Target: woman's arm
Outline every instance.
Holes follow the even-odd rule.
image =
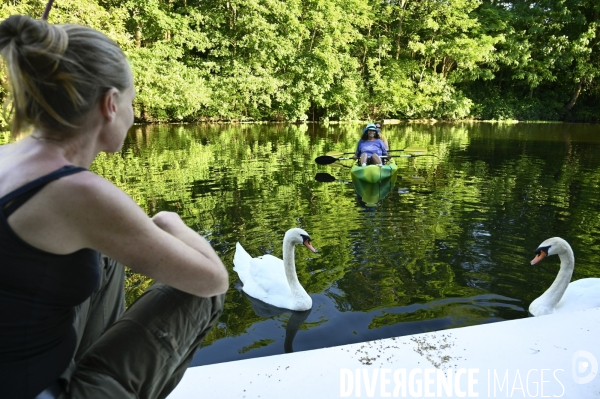
[[[124,192],[103,178],[90,172],[82,172],[52,182],[15,212],[9,221],[15,232],[30,244],[40,249],[57,254],[68,254],[83,248],[90,248],[98,251],[153,279],[194,295],[208,297],[226,292],[229,283],[227,270],[213,249],[206,240],[184,224],[177,214],[163,211],[151,218]]]
[[[389,151],[389,145],[387,139],[384,135],[380,134],[380,138],[384,144],[385,149],[387,150],[385,151]]]
[[[383,156],[387,156],[388,154],[387,147],[383,141],[383,140],[380,139],[380,146],[382,150],[382,154]]]
[[[177,238],[206,257],[206,259],[214,265],[214,269],[211,274],[214,280],[213,284],[207,281],[207,285],[212,286],[216,290],[215,294],[226,292],[228,288],[228,275],[222,262],[212,247],[206,239],[190,228],[185,224],[178,214],[171,212],[161,211],[151,218],[155,225],[166,232]]]
[[[358,141],[356,151],[353,157],[354,159],[358,159],[360,157],[361,153],[361,148],[362,140],[359,140],[359,143]]]
[[[96,210],[91,226],[99,226],[95,229],[83,228],[83,232],[91,247],[119,261],[132,269],[183,291],[200,296],[209,297],[226,292],[229,284],[227,271],[218,256],[206,240],[184,224],[178,215],[173,213],[161,212],[151,219],[143,211],[132,199],[119,189],[107,182],[110,187],[104,187],[101,193],[95,193],[92,209]]]

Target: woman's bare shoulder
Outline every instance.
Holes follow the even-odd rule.
[[[123,191],[105,178],[89,170],[81,170],[83,171],[69,175],[57,180],[56,183],[57,187],[73,190],[81,191],[82,195],[88,192],[93,192],[97,190],[111,190],[115,189],[119,191]]]
[[[115,226],[123,223],[136,224],[146,224],[151,223],[148,216],[130,196],[110,181],[90,171],[84,171],[59,179],[49,187],[45,199],[57,216],[62,216],[67,224],[71,226],[75,231],[80,231],[83,237],[88,236],[90,231],[113,230]]]
[[[88,170],[64,176],[49,183],[14,212],[9,219],[9,223],[14,231],[29,244],[48,252],[60,254],[70,253],[83,248],[99,249],[92,241],[104,232],[109,235],[114,231],[114,226],[124,222],[144,225],[150,223],[149,218],[126,193],[105,179]]]
[[[105,178],[90,171],[82,171],[58,180],[48,194],[55,199],[54,203],[63,207],[67,206],[84,213],[91,211],[98,217],[103,217],[105,212],[110,212],[112,215],[124,213],[130,214],[133,210],[139,216],[148,217],[127,193]]]

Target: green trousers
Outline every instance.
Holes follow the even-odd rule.
[[[166,398],[180,381],[196,350],[223,310],[224,294],[209,298],[196,297],[160,283],[154,284],[125,311],[124,290],[124,266],[103,256],[101,262],[101,282],[97,291],[87,300],[77,308],[74,324],[78,339],[78,347],[70,365],[59,381],[60,393],[48,396],[62,399],[99,398]]]

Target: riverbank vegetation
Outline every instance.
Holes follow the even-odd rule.
[[[103,31],[123,47],[131,61],[137,92],[135,106],[137,122],[252,121],[321,121],[392,118],[401,119],[451,119],[542,120],[597,122],[600,118],[600,3],[596,0],[448,0],[390,0],[386,1],[342,0],[56,0],[49,18],[52,23],[80,23]],[[0,19],[16,13],[40,17],[46,4],[45,0],[5,0],[0,9]]]

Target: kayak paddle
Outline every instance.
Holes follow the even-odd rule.
[[[327,165],[331,164],[340,160],[348,160],[353,158],[342,158],[325,155],[324,155],[316,158],[315,157],[315,162],[318,164],[323,165]]]
[[[408,147],[404,149],[390,150],[387,152],[403,152],[414,153],[415,155],[419,155],[423,153],[427,152],[427,149],[423,147]],[[327,156],[335,157],[337,158],[350,154],[354,154],[354,152],[347,152],[331,151],[326,153]]]

